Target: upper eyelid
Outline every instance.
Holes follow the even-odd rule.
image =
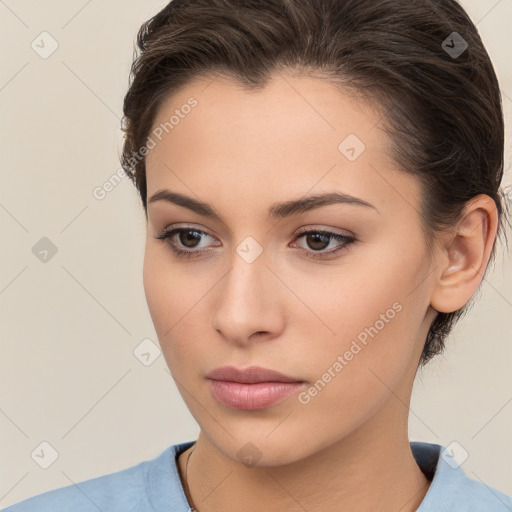
[[[355,234],[349,230],[345,229],[337,228],[333,228],[323,225],[313,225],[311,226],[303,227],[298,230],[295,234],[295,237],[309,231],[318,232],[324,232],[332,234],[345,236],[350,237],[355,237]],[[161,232],[166,232],[168,233],[174,230],[188,230],[200,232],[203,234],[213,237],[217,237],[216,235],[212,235],[208,230],[203,228],[199,228],[193,225],[178,225],[176,226],[172,225],[164,228]]]
[[[299,231],[294,234],[294,240],[298,239],[304,235],[310,233],[321,233],[327,235],[333,235],[331,239],[337,236],[344,237],[353,241],[357,240],[356,236],[350,232],[338,232],[336,228],[308,226],[299,229]],[[162,236],[166,234],[173,237],[180,232],[189,231],[194,231],[198,232],[202,235],[205,235],[217,239],[216,235],[211,235],[208,231],[194,226],[187,225],[183,226],[175,226],[167,227],[161,232]],[[195,249],[190,249],[190,252],[195,252]]]

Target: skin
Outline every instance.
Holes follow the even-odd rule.
[[[197,79],[166,99],[155,117],[154,128],[165,121],[193,95],[199,104],[151,149],[147,156],[148,197],[165,188],[211,204],[223,217],[218,221],[161,200],[149,204],[143,276],[146,299],[165,359],[184,401],[201,428],[189,465],[187,497],[199,512],[270,511],[416,511],[430,485],[413,458],[408,439],[407,422],[413,382],[428,329],[438,311],[449,312],[462,307],[476,291],[488,261],[497,228],[497,212],[493,200],[483,194],[471,201],[461,222],[438,238],[430,261],[418,214],[422,189],[414,176],[400,172],[387,153],[391,141],[379,125],[380,116],[372,106],[317,78],[278,73],[262,91],[247,91],[226,77]],[[305,381],[305,389],[313,386],[366,327],[372,326],[396,302],[402,308],[307,405],[298,401],[298,392],[266,410],[248,411],[233,409],[216,401],[205,375],[218,366],[263,366]],[[370,202],[376,209],[349,204],[330,205],[279,220],[268,217],[267,210],[272,204],[336,190]],[[206,233],[202,238],[172,237],[182,250],[209,251],[195,258],[178,258],[158,235],[165,229],[188,226]],[[323,261],[307,257],[316,251],[326,253],[344,245],[331,238],[321,241],[296,235],[303,228],[353,235],[357,240]],[[339,143],[353,132],[367,147],[353,163],[338,150]],[[264,251],[249,264],[235,250],[250,235]],[[249,442],[255,446],[260,459],[246,466],[238,454]],[[178,464],[182,479],[190,449],[179,457]]]

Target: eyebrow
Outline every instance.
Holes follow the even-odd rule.
[[[359,198],[343,193],[333,192],[331,193],[319,194],[296,200],[272,204],[268,210],[269,218],[280,219],[296,215],[325,206],[335,204],[347,204],[371,208],[378,212],[379,210],[373,205]],[[158,191],[149,199],[149,203],[154,203],[158,201],[163,201],[181,206],[191,210],[199,215],[222,221],[222,217],[215,209],[212,205],[173,191],[163,189]]]

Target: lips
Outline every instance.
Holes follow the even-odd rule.
[[[224,367],[218,368],[211,372],[207,376],[210,381],[210,390],[219,403],[232,409],[251,410],[265,409],[273,406],[295,393],[305,386],[305,382],[269,369],[253,366],[242,370],[232,367]]]
[[[236,382],[250,384],[266,382],[281,382],[285,383],[298,382],[304,382],[299,379],[282,374],[276,371],[256,366],[249,367],[242,370],[231,366],[226,366],[215,369],[207,375],[207,378],[214,380]]]

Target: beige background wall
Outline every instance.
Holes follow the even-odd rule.
[[[118,172],[121,143],[120,120],[135,35],[140,24],[166,4],[165,0],[52,1],[0,0],[0,37],[3,47],[0,74],[1,138],[0,245],[0,508],[42,492],[128,467],[158,454],[168,445],[195,439],[199,429],[182,402],[161,355],[148,367],[135,357],[134,350],[146,337],[158,344],[145,301],[142,280],[144,233],[143,213],[133,186],[125,178],[100,201],[92,193]],[[510,374],[512,355],[512,264],[502,249],[495,269],[484,282],[479,302],[453,335],[445,356],[439,357],[417,379],[410,414],[410,439],[448,444],[457,440],[470,454],[463,466],[469,475],[512,495],[512,385]],[[512,95],[512,69],[510,64],[512,0],[466,0],[462,2],[478,25],[500,78],[507,123],[506,168],[510,166]],[[56,461],[45,470],[30,455],[46,441],[59,453]],[[58,50],[45,60],[30,47],[34,39],[40,52],[51,50],[51,40],[47,35],[43,46],[38,35],[46,30],[58,44]],[[36,257],[32,250],[38,243],[50,251],[45,264]],[[507,184],[511,184],[511,169],[507,169]]]

